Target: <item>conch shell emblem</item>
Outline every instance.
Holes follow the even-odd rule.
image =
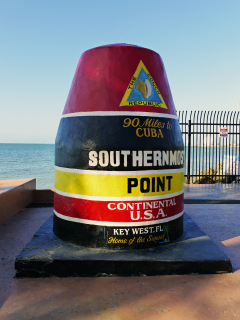
[[[142,79],[140,77],[139,80],[136,86],[136,89],[141,92],[144,98],[145,99],[149,98],[151,96],[152,92],[152,87],[150,82],[147,78],[145,81],[140,80]]]

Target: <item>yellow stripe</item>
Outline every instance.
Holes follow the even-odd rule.
[[[183,190],[184,174],[183,172],[143,175],[122,175],[124,176],[116,175],[101,175],[99,170],[99,175],[85,174],[81,174],[56,170],[55,171],[55,188],[60,191],[75,194],[79,194],[89,196],[112,197],[136,197],[164,195],[171,194]]]

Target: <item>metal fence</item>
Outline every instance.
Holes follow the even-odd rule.
[[[189,112],[185,111],[179,111],[178,116],[179,122],[183,137],[185,148],[185,183],[223,183],[240,182],[240,170],[239,166],[240,162],[240,113],[237,111],[193,111]]]

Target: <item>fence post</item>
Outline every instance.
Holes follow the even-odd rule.
[[[188,122],[188,159],[187,174],[187,184],[190,184],[190,165],[191,149],[191,118]]]

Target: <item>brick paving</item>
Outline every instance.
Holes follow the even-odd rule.
[[[15,279],[14,261],[16,257],[26,245],[45,220],[52,216],[52,208],[26,208],[0,228],[0,319],[28,320],[33,319],[102,319],[106,320],[151,319],[185,320],[204,319],[240,319],[240,233],[239,204],[185,204],[185,210],[188,214],[199,226],[225,253],[231,260],[234,270],[232,274],[204,275],[183,275],[147,277],[113,277],[91,278],[57,278],[35,279]],[[221,185],[209,186],[199,185],[185,186],[185,198],[194,199],[240,199],[240,187],[236,184],[227,186]]]

